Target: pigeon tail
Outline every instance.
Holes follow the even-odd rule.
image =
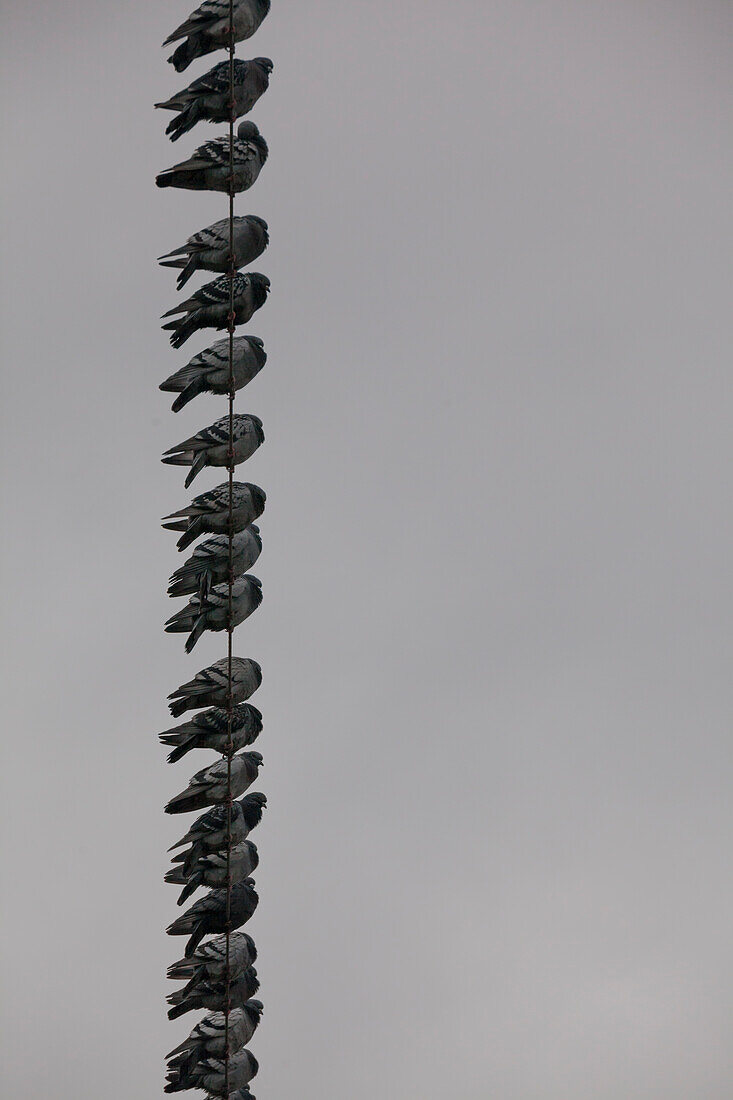
[[[177,906],[182,906],[189,897],[202,885],[203,879],[203,875],[201,872],[197,872],[188,881],[181,892],[177,901]]]
[[[162,326],[163,329],[171,331],[170,342],[175,349],[180,348],[197,330],[200,327],[196,318],[197,310],[185,318],[181,318]]]
[[[181,391],[180,395],[176,398],[171,407],[173,412],[179,412],[192,400],[199,394],[206,391],[206,382],[201,378],[199,378],[190,383]]]
[[[172,732],[159,735],[161,743],[168,746],[175,746],[172,752],[168,755],[167,759],[169,763],[175,763],[182,759],[186,754],[197,746],[198,734],[194,732],[176,734]]]
[[[202,518],[198,517],[189,524],[188,528],[178,541],[177,545],[178,551],[183,551],[197,539],[202,532]]]
[[[191,464],[191,469],[185,480],[184,487],[188,488],[201,471],[204,469],[207,463],[207,455],[204,449],[195,455]]]
[[[187,654],[191,653],[203,633],[207,627],[206,615],[201,615],[198,618],[185,644],[185,650]]]
[[[211,51],[207,49],[203,35],[191,35],[182,42],[168,59],[168,62],[172,64],[176,72],[182,72],[198,57],[202,56]]]
[[[201,101],[196,99],[184,109],[181,109],[177,117],[170,121],[165,132],[169,135],[172,142],[176,141],[182,136],[193,128],[202,116],[202,108]]]

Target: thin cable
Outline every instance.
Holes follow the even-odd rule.
[[[225,997],[224,1001],[225,1017],[224,1096],[229,1099],[230,1093],[229,1081],[230,1059],[229,1027],[231,1007],[230,957],[231,919],[232,779],[233,727],[233,541],[234,423],[235,380],[234,375],[234,338],[235,322],[234,291],[236,271],[234,248],[234,182],[235,56],[234,0],[229,0],[229,81],[230,103],[229,134],[229,259],[230,301],[228,321],[229,347],[229,442],[228,459],[229,481],[228,515],[228,642],[227,743],[227,801],[226,862],[226,920]]]

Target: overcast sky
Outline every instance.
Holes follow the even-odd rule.
[[[260,907],[247,929],[257,940],[265,1017],[252,1046],[262,1066],[253,1090],[261,1100],[725,1100],[733,1095],[732,625],[733,621],[731,207],[732,6],[721,0],[407,0],[392,4],[274,0],[271,17],[237,55],[275,59],[271,89],[252,114],[272,148],[266,169],[236,209],[268,219],[272,245],[256,266],[272,278],[271,299],[245,330],[264,338],[270,361],[236,406],[263,418],[268,442],[240,473],[266,488],[262,608],[237,634],[236,653],[261,660],[267,816],[258,831]],[[175,889],[162,884],[167,848],[187,827],[161,810],[210,754],[168,767],[156,735],[170,724],[165,695],[226,651],[222,637],[207,635],[187,658],[180,638],[164,635],[166,578],[181,560],[158,518],[187,502],[181,471],[160,465],[160,452],[225,413],[225,401],[204,396],[175,417],[157,384],[212,340],[199,334],[174,353],[157,318],[177,301],[173,278],[154,258],[227,213],[225,196],[155,190],[154,175],[224,128],[200,127],[171,148],[153,106],[220,59],[216,55],[176,75],[159,44],[190,9],[187,1],[6,3],[3,19],[2,554],[4,1009],[0,1071],[9,1098],[141,1100],[162,1095],[163,1058],[195,1021],[165,1019],[166,968],[183,946],[162,931],[176,914]],[[209,472],[195,482],[199,492],[223,479]]]

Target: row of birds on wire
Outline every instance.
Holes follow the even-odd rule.
[[[252,877],[260,857],[249,835],[261,821],[267,800],[264,794],[251,791],[264,760],[252,747],[262,731],[262,714],[248,701],[263,681],[260,665],[252,658],[219,659],[169,696],[171,716],[184,720],[159,735],[173,764],[195,749],[211,750],[221,758],[194,773],[186,788],[168,802],[167,814],[200,813],[171,851],[171,866],[164,879],[180,889],[178,904],[183,907],[200,887],[208,891],[168,926],[170,936],[187,936],[183,957],[168,968],[168,978],[184,984],[168,997],[170,1019],[200,1009],[208,1013],[168,1055],[166,1093],[195,1089],[232,1100],[254,1100],[248,1085],[258,1071],[257,1059],[247,1048],[262,1016],[254,941],[241,929],[254,914],[259,900]],[[162,526],[177,533],[179,552],[198,542],[190,556],[170,577],[168,595],[188,600],[166,623],[167,632],[188,634],[184,647],[190,653],[204,632],[230,631],[250,616],[262,601],[261,582],[249,572],[260,556],[262,543],[257,522],[265,510],[266,492],[250,482],[234,482],[231,498],[227,480],[165,518]],[[271,282],[262,273],[246,271],[269,246],[268,226],[263,219],[252,214],[234,218],[231,243],[229,218],[217,220],[159,259],[162,266],[176,270],[179,291],[199,272],[216,275],[162,317],[173,348],[179,348],[199,329],[228,329],[233,288],[234,326],[246,325],[267,300]],[[267,89],[274,64],[266,57],[233,61],[233,89],[229,61],[221,62],[157,107],[175,113],[165,132],[176,142],[200,122],[225,123],[248,114]],[[203,143],[192,155],[157,175],[157,186],[238,194],[252,188],[268,158],[268,145],[253,121],[239,121],[231,153],[228,133]],[[268,361],[263,342],[254,335],[235,335],[231,345],[228,337],[199,352],[159,386],[175,396],[172,410],[177,413],[200,394],[226,395],[242,389],[256,377]],[[251,413],[220,418],[165,452],[163,463],[187,468],[186,489],[207,467],[227,470],[248,460],[265,441],[261,419]],[[179,73],[197,59],[230,46],[230,0],[207,0],[165,40],[176,45],[170,61]],[[234,42],[250,39],[269,12],[270,0],[233,0]]]

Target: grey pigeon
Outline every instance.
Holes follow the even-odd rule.
[[[197,395],[205,392],[219,395],[230,393],[229,338],[216,342],[217,343],[192,358],[189,363],[164,381],[159,388],[165,392],[179,393],[172,406],[172,411],[178,412]],[[238,336],[233,339],[233,374],[235,392],[247,385],[265,365],[267,357],[262,340],[253,336]]]
[[[200,945],[192,957],[179,960],[168,968],[167,977],[173,980],[183,980],[188,983],[183,992],[190,992],[202,981],[220,982],[226,980],[226,936],[224,935]],[[229,971],[230,981],[235,979],[257,960],[257,951],[253,939],[246,933],[235,932],[230,935],[229,954]]]
[[[239,465],[251,457],[265,440],[262,422],[259,418],[250,414],[235,414],[230,425],[230,417],[226,416],[165,452],[162,458],[164,464],[191,467],[184,484],[187,489],[198,474],[206,467],[226,467]],[[232,430],[233,446],[230,459],[230,426]]]
[[[169,697],[169,708],[173,717],[178,717],[188,710],[193,710],[210,706],[227,707],[229,693],[228,658],[223,658],[212,665],[200,671],[192,680],[178,688]],[[254,659],[232,657],[232,704],[238,704],[247,700],[260,687],[262,680],[261,666]]]
[[[259,856],[256,846],[250,841],[244,841],[232,847],[228,854],[226,848],[218,852],[203,856],[196,863],[196,869],[188,876],[179,865],[164,875],[165,882],[183,886],[177,902],[180,907],[200,887],[216,888],[226,886],[228,878],[235,883],[252,875],[259,865]]]
[[[226,1020],[224,1012],[216,1012],[201,1020],[186,1039],[170,1052],[166,1057],[169,1064],[187,1074],[196,1063],[211,1057],[223,1057],[226,1051]],[[252,999],[246,1002],[242,1008],[234,1008],[229,1015],[229,1053],[234,1053],[250,1042],[259,1024],[264,1007],[260,1001]]]
[[[231,592],[231,616],[230,611],[230,592],[228,583],[214,586],[205,597],[193,595],[188,604],[167,621],[164,629],[169,633],[189,633],[185,646],[186,652],[190,654],[205,630],[213,632],[233,630],[253,614],[262,602],[261,582],[254,575],[249,574],[235,579]]]
[[[240,1051],[229,1058],[228,1069],[228,1089],[225,1062],[214,1059],[208,1059],[198,1063],[186,1076],[174,1070],[169,1072],[164,1092],[171,1093],[196,1088],[205,1090],[213,1096],[224,1097],[231,1095],[231,1090],[244,1087],[256,1076],[259,1067],[256,1058],[246,1049]]]
[[[181,272],[177,280],[177,289],[181,289],[192,275],[198,270],[228,274],[232,265],[230,258],[230,240],[229,219],[222,219],[195,234],[187,240],[186,244],[159,258],[160,265],[177,269]],[[254,215],[235,217],[233,225],[234,266],[237,270],[253,263],[265,250],[269,242],[268,226],[264,220]]]
[[[155,104],[156,107],[180,112],[167,126],[166,131],[174,142],[201,120],[212,122],[228,122],[231,116],[230,71],[229,60],[219,63],[184,89],[166,101]],[[233,117],[237,119],[249,113],[268,87],[270,74],[273,70],[273,63],[269,58],[259,57],[248,61],[234,60],[234,108]]]
[[[227,1002],[226,983],[203,980],[196,988],[189,993],[178,991],[168,996],[167,1002],[170,1006],[167,1015],[172,1020],[180,1017],[188,1012],[203,1009],[213,1012],[225,1011]],[[250,966],[240,976],[229,983],[229,1002],[231,1008],[242,1008],[258,992],[260,985],[255,968]]]
[[[206,0],[164,41],[163,46],[184,39],[168,60],[178,72],[184,71],[192,61],[219,49],[228,47],[231,39],[230,22],[230,0]],[[251,37],[257,30],[270,10],[270,0],[234,0],[234,42],[241,42]]]
[[[164,809],[167,814],[185,813],[195,811],[224,802],[229,797],[227,759],[222,759],[196,773],[189,782],[187,789],[170,800]],[[237,798],[249,788],[258,776],[259,768],[263,766],[263,758],[259,752],[252,751],[233,756],[231,760],[231,798]]]
[[[202,534],[235,534],[242,531],[262,515],[266,502],[266,494],[261,488],[251,483],[233,482],[232,496],[231,533],[230,529],[230,485],[226,482],[205,493],[195,497],[189,505],[164,518],[163,528],[183,533],[177,544],[179,551],[184,550]]]
[[[181,864],[186,875],[194,873],[198,860],[209,853],[221,850],[227,844],[227,806],[214,807],[196,820],[183,838],[170,847],[169,851],[176,851],[173,861]],[[267,804],[266,796],[260,792],[252,792],[239,801],[233,803],[231,819],[231,842],[235,845],[246,839],[251,831],[260,823]],[[177,851],[185,845],[190,845],[187,851]]]
[[[195,190],[205,190],[237,194],[247,190],[254,185],[270,153],[266,142],[253,122],[246,120],[239,124],[233,146],[233,165],[230,161],[230,144],[228,135],[215,138],[198,147],[189,158],[160,173],[156,178],[156,185],[161,188],[172,187]]]
[[[169,763],[175,763],[193,749],[210,749],[222,755],[226,753],[229,737],[229,717],[226,710],[219,708],[212,708],[197,715],[192,719],[160,734],[159,738],[162,744],[175,747],[168,757]],[[262,730],[262,713],[250,704],[246,703],[233,707],[231,719],[231,741],[234,752],[253,744]]]
[[[181,314],[161,327],[171,332],[170,341],[175,348],[179,348],[197,331],[202,328],[224,329],[228,326],[231,309],[230,287],[232,282],[234,287],[234,325],[249,323],[255,311],[265,304],[270,288],[270,280],[260,273],[238,273],[232,281],[228,276],[223,276],[204,285],[188,299],[165,313],[162,319],[177,314]]]
[[[230,571],[229,540],[226,535],[216,535],[198,545],[189,559],[173,573],[169,581],[168,594],[172,597],[207,593],[211,586],[228,580]],[[259,558],[262,546],[259,528],[253,524],[234,536],[232,542],[231,571],[235,577],[249,571]]]
[[[171,936],[186,935],[190,937],[183,953],[188,957],[192,956],[204,936],[226,932],[227,914],[227,889],[213,890],[194,904],[168,927],[167,932]],[[251,918],[258,904],[258,896],[254,888],[254,881],[248,878],[242,882],[234,884],[230,892],[231,897],[230,910],[230,930],[236,930]]]

